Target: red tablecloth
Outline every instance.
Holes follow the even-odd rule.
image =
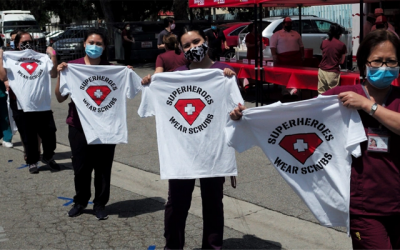
[[[269,67],[263,67],[264,75],[264,81],[267,82],[286,86],[289,88],[295,88],[304,89],[317,90],[318,82],[318,68],[298,67],[283,67],[279,66]],[[229,65],[233,67],[239,79],[240,78],[246,78],[255,79],[255,66],[249,64],[235,63],[225,62]],[[360,83],[359,74],[358,72],[341,72],[341,76],[340,85],[354,85]],[[395,86],[400,86],[400,75],[395,81],[391,84]]]

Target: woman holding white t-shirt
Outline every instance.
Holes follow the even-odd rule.
[[[93,201],[94,205],[93,210],[98,220],[106,220],[108,217],[105,207],[109,199],[110,191],[111,171],[116,144],[102,144],[88,145],[74,101],[70,100],[69,107],[68,116],[66,121],[69,126],[69,132],[68,136],[72,153],[72,163],[74,170],[74,181],[76,193],[74,197],[74,204],[72,208],[68,213],[68,217],[75,217],[80,215],[86,207],[91,196],[91,181],[93,169],[95,173],[94,183],[95,189],[95,197]],[[86,56],[69,62],[68,63],[91,65],[111,65],[108,61],[101,58],[106,54],[104,51],[107,46],[107,39],[104,33],[96,29],[89,30],[84,40],[84,44]],[[68,95],[62,96],[60,90],[60,72],[67,68],[68,64],[64,62],[57,66],[58,78],[55,92],[57,99],[60,103],[68,99]],[[128,68],[133,68],[129,65]]]
[[[32,36],[26,32],[22,31],[17,33],[15,40],[16,47],[19,52],[15,51],[5,52],[5,55],[0,49],[0,79],[6,82],[8,80],[10,84],[14,84],[13,90],[17,96],[18,101],[25,104],[19,107],[22,111],[22,121],[21,123],[25,130],[21,137],[26,151],[26,162],[29,167],[29,172],[33,174],[39,173],[37,163],[40,159],[40,154],[38,148],[38,135],[42,139],[43,151],[43,155],[42,162],[46,163],[52,170],[60,170],[60,166],[53,160],[54,151],[56,148],[56,128],[52,112],[50,109],[50,92],[45,91],[50,87],[50,77],[47,75],[42,75],[41,72],[47,72],[53,78],[57,76],[56,67],[56,58],[54,49],[49,46],[46,51],[47,55],[37,53],[32,50],[33,42]],[[38,91],[34,93],[25,93],[29,86]],[[3,65],[3,56],[6,63],[6,65]],[[14,63],[17,57],[19,63]],[[25,81],[31,85],[25,86]]]
[[[165,206],[165,230],[164,235],[166,242],[164,249],[183,249],[185,242],[185,228],[186,220],[190,206],[195,183],[195,179],[169,179],[168,201]],[[223,242],[224,212],[223,211],[223,185],[225,181],[225,177],[214,177],[212,178],[200,178],[200,185],[203,209],[203,232],[202,249],[221,249]],[[185,56],[189,63],[176,69],[176,71],[199,69],[218,69],[223,70],[226,76],[235,76],[233,69],[229,65],[219,62],[212,61],[207,54],[208,46],[204,43],[206,39],[204,32],[200,29],[196,29],[186,28],[180,38],[180,42]],[[150,83],[151,79],[150,74],[141,81],[145,85]]]

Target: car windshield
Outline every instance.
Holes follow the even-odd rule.
[[[5,21],[4,24],[4,33],[9,33],[16,29],[20,29],[28,31],[40,31],[40,29],[36,21]]]

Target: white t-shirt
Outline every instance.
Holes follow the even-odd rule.
[[[141,78],[133,71],[124,66],[98,66],[75,64],[70,63],[66,69],[62,71],[60,82],[60,90],[62,97],[70,94],[72,99],[76,106],[81,124],[88,144],[117,144],[128,143],[126,118],[126,98],[134,98],[137,93],[141,90]]]
[[[292,29],[289,33],[283,29],[276,32],[272,35],[271,40],[270,47],[272,48],[276,48],[278,54],[284,53],[286,52],[299,51],[300,47],[304,47],[302,41],[302,39],[299,33],[293,30]]]
[[[51,110],[51,81],[50,72],[53,67],[53,64],[50,58],[45,54],[36,52],[30,49],[20,51],[7,51],[3,53],[3,66],[7,71],[7,75],[10,87],[16,95],[17,99],[18,108],[26,112],[46,111]]]
[[[139,116],[143,117],[156,116],[158,148],[160,161],[160,171],[161,179],[189,179],[225,176],[237,176],[237,170],[234,149],[227,146],[224,132],[224,128],[229,118],[229,112],[235,108],[238,104],[243,102],[235,77],[224,77],[222,69],[198,69],[156,74],[152,77],[151,85],[143,87],[142,100],[138,112]]]
[[[350,181],[352,156],[359,157],[361,153],[359,143],[367,139],[358,112],[352,109],[348,109],[341,104],[336,96],[319,96],[318,98],[294,103],[278,104],[243,110],[243,118],[238,121],[230,121],[225,129],[229,145],[242,152],[254,146],[259,146],[276,168],[281,175],[298,195],[302,198],[314,215],[322,225],[331,227],[340,226],[349,226]]]

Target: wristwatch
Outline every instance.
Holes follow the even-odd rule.
[[[379,104],[375,103],[371,106],[371,109],[369,113],[371,116],[375,113],[378,107],[378,105]]]

